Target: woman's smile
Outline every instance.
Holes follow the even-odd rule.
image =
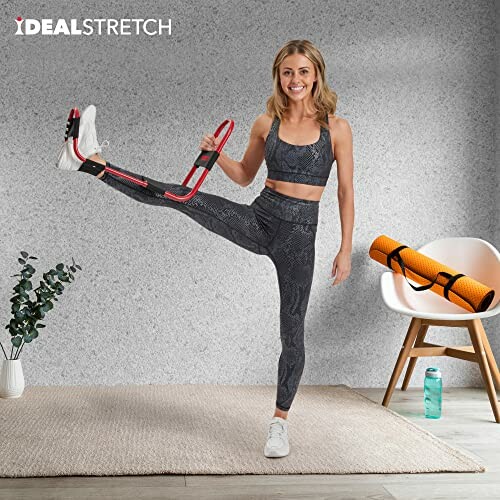
[[[305,90],[306,87],[304,86],[293,86],[289,87],[289,89],[292,93],[297,94],[298,94],[304,90]]]

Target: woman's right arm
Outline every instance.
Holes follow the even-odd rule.
[[[222,169],[229,178],[239,185],[246,187],[253,181],[264,158],[264,149],[265,145],[264,138],[265,131],[269,128],[269,118],[265,115],[260,115],[253,124],[250,134],[249,143],[243,158],[240,162],[232,159],[222,151],[216,162]],[[215,139],[213,135],[204,136],[200,145],[200,149],[205,150],[215,150],[220,141],[220,138]]]

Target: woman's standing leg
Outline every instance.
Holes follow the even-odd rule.
[[[278,383],[275,416],[286,418],[298,388],[303,371],[305,360],[304,331],[306,315],[314,271],[316,224],[305,225],[282,221],[277,235],[269,249],[271,257],[275,265],[278,277],[280,294],[280,335],[282,347],[278,369]]]

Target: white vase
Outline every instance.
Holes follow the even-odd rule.
[[[5,398],[16,398],[21,396],[25,388],[25,384],[23,372],[21,364],[21,360],[7,360],[3,359],[2,369],[0,375],[0,397]]]

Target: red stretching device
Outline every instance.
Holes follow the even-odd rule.
[[[184,202],[192,198],[196,193],[214,164],[233,130],[235,121],[227,119],[221,123],[213,135],[217,138],[223,129],[228,125],[228,127],[220,143],[217,147],[215,151],[202,151],[196,160],[193,166],[183,181],[182,185],[187,186],[196,169],[203,166],[205,170],[189,193],[185,195],[177,195],[168,191],[163,191],[153,180],[149,179],[149,181],[141,180],[107,166],[104,169],[107,173],[124,178],[136,184],[162,194],[166,197],[175,201]],[[84,163],[87,159],[79,152],[78,145],[80,113],[77,107],[71,109],[68,120],[65,137],[65,143],[69,137],[73,137],[73,147],[75,155]]]

